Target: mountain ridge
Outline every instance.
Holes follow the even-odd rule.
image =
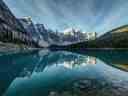
[[[69,50],[76,49],[80,49],[95,48],[128,48],[128,42],[127,44],[128,40],[128,37],[127,39],[128,35],[128,30],[127,32],[128,25],[124,25],[122,26],[121,26],[112,30],[109,31],[99,37],[94,40],[89,40],[85,42],[75,43],[77,44],[72,44],[68,46],[51,46],[51,48],[61,48]]]

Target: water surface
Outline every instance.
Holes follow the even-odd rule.
[[[62,51],[56,51],[52,52],[48,50],[40,50],[42,51],[29,52],[25,53],[21,53],[6,55],[0,55],[0,96],[54,96],[128,96],[128,51],[91,51],[85,52],[87,51],[77,53]]]

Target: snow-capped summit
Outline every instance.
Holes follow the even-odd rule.
[[[71,27],[72,28],[68,28],[63,31],[64,34],[67,35],[74,35],[74,33],[77,33],[82,31],[80,29]]]

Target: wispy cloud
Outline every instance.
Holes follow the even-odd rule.
[[[127,14],[128,6],[128,0],[14,0],[5,0],[5,1],[17,17],[27,16],[31,16],[35,22],[43,23],[44,24],[49,28],[62,30],[69,27],[76,27],[86,31],[94,31],[103,32],[120,25],[128,23],[128,12]]]

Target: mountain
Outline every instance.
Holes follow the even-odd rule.
[[[23,26],[26,31],[34,40],[39,46],[44,47],[48,47],[52,45],[67,45],[76,43],[86,41],[89,39],[90,39],[88,34],[89,34],[91,33],[86,33],[81,31],[81,30],[74,28],[69,28],[65,30],[62,32],[56,31],[58,30],[54,31],[50,29],[45,28],[44,24],[34,24],[31,18],[32,17],[25,17],[23,18],[18,19]]]
[[[128,48],[128,25],[124,25],[124,26],[119,27],[112,30],[106,33],[100,37],[96,40],[96,43],[101,42],[100,44],[102,44],[100,45],[105,47],[112,48]],[[98,45],[99,47],[101,46],[99,45]]]
[[[36,33],[37,31],[39,35],[40,33],[40,39],[43,39],[43,35],[44,37],[45,35],[47,31],[47,30],[44,25],[45,24],[34,24],[36,31]]]
[[[4,42],[20,43],[25,44],[30,46],[43,47],[48,47],[52,45],[60,45],[60,46],[72,44],[80,42],[86,41],[90,38],[88,38],[88,34],[81,31],[81,30],[73,28],[69,28],[63,31],[64,32],[54,31],[50,29],[46,29],[43,24],[34,24],[31,18],[32,17],[27,17],[16,19],[16,18],[11,12],[7,6],[5,5],[3,1],[1,1],[0,8],[1,8],[0,11],[1,12],[0,16],[1,24],[0,28],[1,32],[0,36],[1,36],[0,40]]]
[[[45,45],[49,46],[54,45],[67,45],[76,43],[86,41],[89,39],[92,39],[87,37],[90,35],[87,35],[91,33],[87,32],[89,33],[83,32],[80,30],[73,28],[69,28],[65,30],[62,32],[57,31],[57,30],[55,31],[48,29],[45,28],[43,24],[35,24],[35,27],[37,31],[40,35],[40,40],[38,41],[43,43],[42,44],[40,43],[39,45],[41,44],[43,46]],[[93,37],[95,36],[90,36]]]
[[[86,38],[85,34],[82,33],[82,31],[74,28],[69,28],[63,31],[63,33],[64,37],[63,35],[63,41],[68,42],[70,43],[68,44],[73,43],[77,43],[82,41],[83,39],[83,41],[87,39]]]
[[[15,16],[14,16],[10,10],[3,1],[4,0],[0,0],[0,41],[2,42],[6,42],[18,44],[24,44],[28,46],[33,46],[37,45],[35,43],[26,31],[22,25],[19,21],[20,20],[17,20]]]
[[[40,35],[36,29],[36,28],[31,18],[32,17],[26,17],[18,19],[23,26],[25,30],[26,28],[26,31],[36,42],[39,38],[40,40]]]
[[[108,32],[107,32],[101,36],[93,40],[89,40],[87,41],[74,44],[73,44],[66,46],[51,46],[51,48],[57,48],[57,47],[59,48],[70,49],[68,50],[73,49],[77,49],[92,48],[128,48],[128,25],[124,25],[124,26],[119,27],[112,30]]]
[[[38,42],[39,45],[45,47],[47,47],[51,45],[52,44],[58,44],[59,42],[59,37],[57,33],[49,29],[46,29],[43,24],[35,24],[35,27],[37,31],[40,35],[40,40]]]
[[[79,29],[75,29],[75,28],[68,28],[68,29],[64,30],[63,34],[64,33],[63,41],[67,41],[67,42],[70,41],[72,45],[72,43],[84,42],[83,41],[86,41],[90,39],[92,39],[96,37],[96,33],[95,32],[92,32],[92,33],[91,32],[84,32]],[[92,36],[91,35],[92,34]],[[90,34],[91,33],[91,34]],[[94,35],[94,36],[93,36]]]

